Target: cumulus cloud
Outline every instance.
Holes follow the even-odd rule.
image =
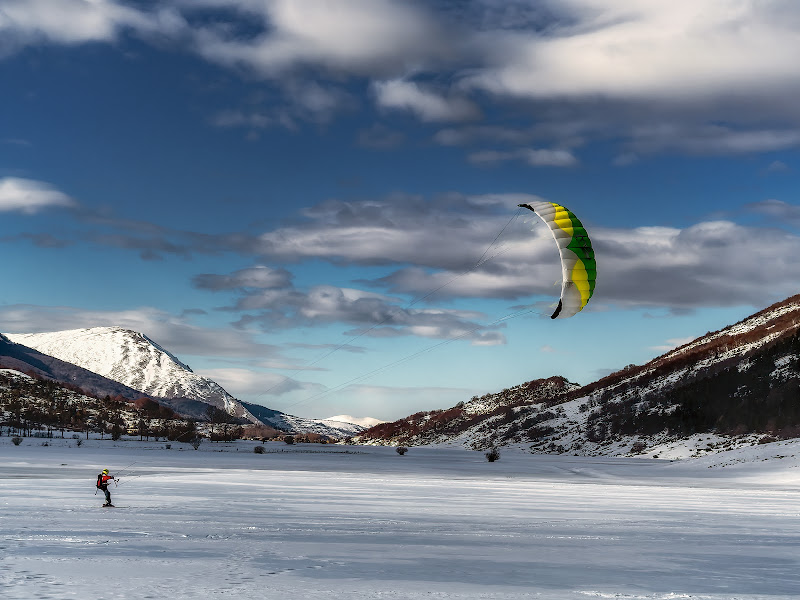
[[[201,2],[183,4],[188,12],[199,7],[238,11],[239,18],[247,18],[250,24],[260,23],[262,31],[245,38],[236,29],[206,26],[195,28],[195,48],[207,59],[224,65],[248,68],[268,77],[276,76],[296,67],[317,67],[354,74],[403,73],[412,65],[424,64],[434,57],[447,54],[446,33],[418,5],[390,0],[273,0],[266,2],[215,0],[202,0]]]
[[[43,43],[72,45],[93,42],[113,42],[122,30],[133,30],[149,35],[155,34],[176,35],[185,28],[185,22],[176,10],[162,7],[152,12],[145,12],[114,0],[1,0],[0,5],[0,57],[25,46]]]
[[[414,336],[436,339],[466,339],[476,345],[491,345],[504,343],[505,339],[499,331],[503,326],[496,324],[485,325],[477,320],[486,317],[478,312],[447,309],[415,308],[403,305],[401,300],[361,289],[336,287],[331,285],[316,285],[306,291],[289,286],[282,289],[242,289],[235,305],[226,309],[243,314],[238,323],[242,328],[256,325],[267,331],[289,328],[341,323],[355,327],[344,334],[351,336],[385,337]]]
[[[800,206],[791,204],[777,199],[769,199],[760,202],[748,204],[747,208],[751,211],[768,217],[773,225],[783,225],[787,224],[796,227],[800,227]]]
[[[570,0],[560,5],[561,14],[551,21],[551,27],[541,31],[495,30],[485,35],[484,43],[492,64],[467,79],[466,83],[495,93],[529,97],[568,97],[602,95],[607,97],[671,99],[705,101],[726,94],[753,94],[758,86],[787,90],[797,88],[797,73],[791,57],[800,49],[796,29],[800,15],[797,5],[788,0],[765,3],[746,3],[736,0],[660,3],[638,0],[621,3],[610,3],[599,0]]]
[[[218,383],[225,389],[234,396],[241,399],[245,399],[267,395],[274,396],[288,394],[292,392],[304,391],[308,394],[316,392],[320,389],[318,385],[300,382],[290,377],[276,373],[264,372],[258,370],[232,367],[202,369],[198,373]]]
[[[537,196],[522,194],[505,194],[478,196],[451,194],[429,198],[397,194],[384,199],[350,202],[334,200],[324,202],[303,211],[304,220],[295,225],[280,228],[260,235],[251,250],[272,260],[295,261],[323,257],[330,261],[366,265],[407,264],[433,266],[451,269],[465,269],[473,265],[502,226],[515,215],[517,203],[536,200]]]
[[[345,323],[358,335],[383,336],[412,335],[440,339],[464,335],[474,343],[498,343],[503,340],[496,327],[482,326],[484,315],[428,308],[449,299],[475,298],[536,301],[557,296],[561,277],[557,249],[548,230],[535,216],[524,213],[515,205],[542,198],[523,194],[478,195],[447,194],[431,198],[397,194],[381,200],[346,201],[330,200],[305,209],[292,224],[255,234],[235,233],[216,235],[170,230],[138,221],[117,220],[75,209],[75,215],[98,228],[82,237],[95,243],[139,251],[144,256],[234,253],[254,259],[256,265],[228,273],[200,273],[193,280],[197,289],[232,291],[236,300],[228,309],[238,313],[241,327],[254,324],[268,331],[303,324]],[[568,203],[587,225],[597,254],[599,279],[590,310],[609,304],[687,311],[700,306],[763,305],[795,293],[800,274],[800,236],[777,225],[800,227],[800,211],[796,205],[773,199],[747,205],[748,212],[768,218],[763,225],[743,225],[724,220],[700,222],[685,228],[664,227],[610,228],[593,224],[592,209]],[[355,265],[385,267],[369,279],[354,282],[355,286],[320,285],[298,289],[285,265],[324,260],[335,266]],[[43,195],[52,205],[70,201],[45,186]],[[41,245],[58,246],[65,242],[47,237],[34,240]],[[6,211],[48,203],[10,204],[6,199]]]
[[[729,126],[706,124],[676,123],[652,124],[633,128],[630,135],[629,147],[639,153],[652,153],[678,150],[690,154],[702,155],[743,154],[767,152],[789,149],[800,145],[800,129],[735,129]]]
[[[106,326],[119,326],[143,333],[178,356],[209,356],[245,359],[275,357],[280,350],[275,346],[254,342],[249,333],[233,329],[212,329],[195,326],[185,319],[154,308],[146,307],[121,311],[90,310],[65,306],[5,305],[0,307],[0,320],[3,324],[3,331],[9,333],[34,333]]]
[[[794,100],[800,91],[800,79],[794,57],[800,53],[800,6],[791,0],[746,3],[739,0],[700,0],[690,3],[662,3],[640,0],[612,3],[601,0],[568,0],[556,3],[502,2],[429,3],[394,0],[162,0],[155,7],[113,0],[0,0],[0,57],[33,44],[119,43],[123,33],[158,42],[159,48],[193,52],[212,63],[269,81],[279,93],[263,105],[231,107],[209,119],[218,126],[247,128],[253,138],[268,126],[297,127],[298,120],[325,123],[358,106],[351,89],[372,89],[375,104],[386,113],[403,111],[426,123],[452,122],[452,126],[435,134],[435,141],[444,145],[490,144],[489,149],[470,154],[472,162],[522,160],[537,166],[568,166],[576,163],[573,140],[620,143],[618,165],[645,154],[676,151],[697,154],[755,153],[800,147],[800,110]],[[514,107],[515,123],[495,119],[510,105]],[[508,143],[512,151],[496,151],[497,143]],[[514,150],[533,144],[534,150]]]
[[[462,97],[449,97],[425,88],[414,82],[401,80],[376,82],[373,86],[378,106],[385,109],[393,109],[406,110],[415,114],[423,121],[462,121],[478,119],[480,112],[476,104]]]
[[[727,221],[708,221],[685,228],[645,227],[629,230],[593,229],[592,237],[598,258],[598,279],[597,298],[634,306],[664,306],[677,309],[693,308],[701,306],[731,306],[742,304],[761,306],[796,293],[796,282],[800,276],[800,264],[793,258],[800,250],[800,237],[773,228],[747,227]]]
[[[487,125],[469,125],[460,127],[451,127],[439,130],[434,136],[434,141],[444,146],[461,146],[478,143],[496,143],[500,142],[518,146],[528,143],[537,135],[532,129],[513,128]]]
[[[766,173],[785,173],[793,171],[787,164],[782,161],[777,160],[772,162],[761,172]]]
[[[7,211],[14,211],[29,214],[34,214],[48,208],[57,207],[76,207],[77,203],[67,195],[47,183],[28,179],[12,177],[0,178],[0,212]]]
[[[387,274],[360,284],[400,295],[439,301],[446,298],[501,298],[512,300],[541,295],[556,296],[561,278],[557,250],[548,230],[534,216],[526,226],[521,218],[508,219],[517,201],[525,201],[524,197],[496,196],[447,198],[421,205],[413,196],[384,202],[327,202],[306,211],[306,222],[262,234],[258,251],[275,260],[325,259],[335,263],[375,264],[396,267]],[[598,260],[598,281],[593,304],[612,303],[630,306],[659,306],[681,311],[700,306],[762,305],[796,292],[795,282],[800,279],[800,264],[793,258],[800,253],[800,236],[770,227],[746,226],[727,221],[706,221],[684,228],[662,227],[610,228],[593,225],[590,213],[581,215],[591,235]],[[797,206],[774,200],[750,205],[750,210],[769,216],[785,224],[800,224]]]
[[[216,290],[249,288],[264,289],[284,288],[290,285],[292,275],[286,269],[275,269],[262,265],[257,265],[250,268],[240,270],[228,275],[202,274],[195,276],[193,283],[199,289]]]

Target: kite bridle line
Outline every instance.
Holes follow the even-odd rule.
[[[123,473],[127,471],[134,465],[138,463],[138,461],[136,461],[128,465],[119,471],[116,472],[116,476],[119,476]]]
[[[541,314],[537,309],[527,309],[509,314],[497,319],[487,325],[479,325],[470,330],[451,338],[442,341],[388,364],[338,385],[334,387],[301,400],[286,406],[287,409],[321,398],[338,391],[348,386],[365,380],[393,367],[413,359],[426,353],[468,336],[478,330],[485,327],[488,328],[501,322],[510,320],[528,314],[534,313]]]
[[[402,308],[391,308],[388,315],[381,321],[372,325],[346,341],[340,344],[306,365],[290,370],[295,373],[308,369],[345,347],[351,344],[375,329],[390,321],[399,312],[407,310],[450,285],[457,280],[469,274],[508,250],[503,248],[487,257],[490,251],[508,228],[522,213],[521,207],[516,212],[502,228],[474,265],[422,296],[418,297]],[[285,382],[281,381],[260,393],[257,397],[264,396]],[[454,341],[472,333],[484,326],[479,326],[462,335],[444,342]],[[314,397],[284,407],[289,408],[303,402],[313,399]]]

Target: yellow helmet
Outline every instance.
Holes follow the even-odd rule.
[[[108,469],[104,469],[102,472],[102,474],[108,474],[109,472],[109,470]]]

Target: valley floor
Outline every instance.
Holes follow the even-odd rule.
[[[266,454],[253,454],[253,443],[203,444],[197,452],[186,445],[131,441],[88,440],[79,448],[72,439],[42,440],[27,438],[18,447],[0,436],[0,597],[10,599],[202,599],[206,598],[445,599],[584,599],[591,598],[731,600],[797,598],[800,594],[800,444],[776,443],[683,461],[626,458],[535,456],[504,452],[498,462],[488,463],[482,453],[454,449],[412,448],[402,457],[389,447],[266,445]],[[103,466],[118,471],[132,463],[112,492],[116,509],[102,509],[102,495],[94,495],[94,479]]]

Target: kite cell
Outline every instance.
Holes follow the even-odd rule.
[[[581,311],[586,305],[594,292],[596,276],[596,267],[595,256],[587,232],[577,217],[570,211],[561,205],[550,202],[531,202],[518,205],[534,212],[548,225],[555,240],[559,247],[562,267],[562,287],[560,299],[551,319],[571,317]]]

